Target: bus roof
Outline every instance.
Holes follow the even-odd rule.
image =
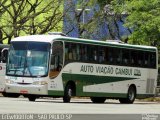
[[[14,41],[32,41],[43,42],[47,42],[51,43],[55,40],[62,40],[66,42],[82,43],[89,44],[98,45],[105,46],[116,47],[120,48],[133,49],[145,51],[153,51],[151,52],[155,51],[153,52],[157,51],[157,48],[152,46],[138,45],[134,45],[123,43],[117,42],[105,41],[93,40],[85,39],[70,37],[58,35],[31,35],[27,36],[23,36],[12,39],[11,42]]]

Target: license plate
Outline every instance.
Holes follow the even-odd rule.
[[[26,90],[20,90],[20,93],[24,94],[28,94],[28,91]]]

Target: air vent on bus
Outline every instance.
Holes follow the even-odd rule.
[[[154,91],[154,80],[152,79],[147,79],[146,92],[147,93],[151,93],[151,95]]]
[[[67,36],[66,34],[59,32],[50,32],[47,34],[52,35],[56,35]]]

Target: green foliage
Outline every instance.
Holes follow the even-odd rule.
[[[61,26],[63,16],[62,12],[62,8],[63,0],[1,0],[0,3],[0,23],[1,21],[0,28],[0,33],[2,33],[2,37],[1,35],[0,40],[1,41],[8,39],[9,43],[11,39],[11,38],[16,37],[21,35],[34,34],[44,34],[50,31],[55,31],[53,30],[60,31],[62,30],[62,24]]]
[[[114,0],[112,3],[114,6],[116,12],[121,12],[122,14],[122,11],[127,13],[128,15],[128,16],[125,22],[126,23],[125,26],[130,28],[134,31],[133,32],[129,38],[129,40],[131,43],[138,44],[144,44],[148,45],[159,46],[160,42],[160,1],[158,0],[125,0],[118,3],[117,0]]]
[[[97,0],[97,2],[100,6],[101,8],[105,8],[103,7],[107,4],[111,4],[109,3],[113,0]]]

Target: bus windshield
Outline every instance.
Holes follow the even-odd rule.
[[[43,76],[47,76],[48,72],[48,65],[49,55],[50,45],[49,43],[41,42],[12,42],[10,47],[8,61],[6,73],[8,75],[20,76],[33,77]]]

